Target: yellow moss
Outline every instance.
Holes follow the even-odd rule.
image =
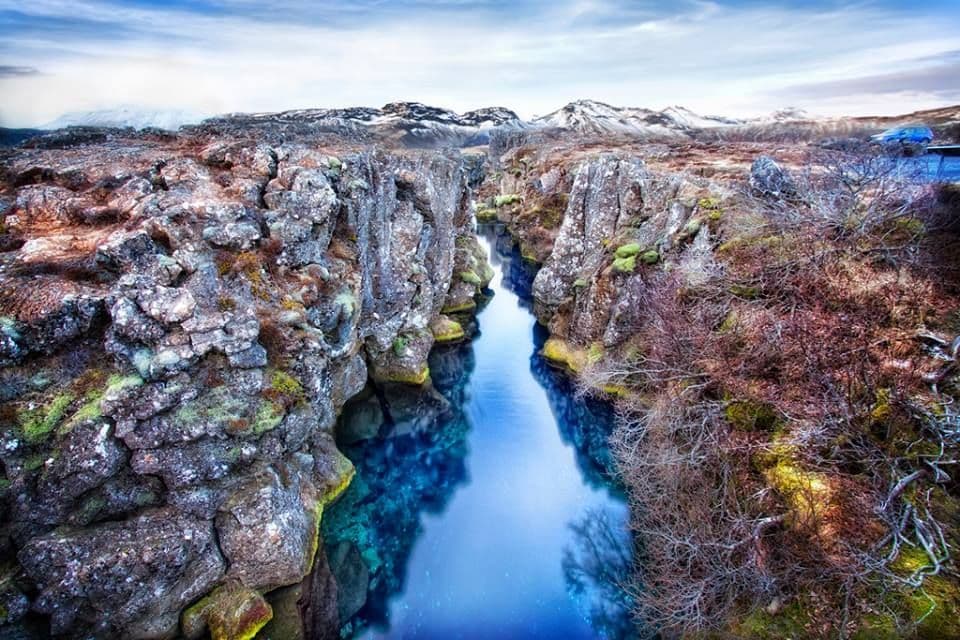
[[[613,384],[606,384],[601,387],[601,390],[606,394],[620,398],[627,397],[631,392],[629,388],[623,385]]]
[[[440,313],[447,314],[470,312],[474,311],[476,308],[476,302],[472,299],[462,303],[443,307]]]
[[[800,526],[810,524],[815,520],[822,516],[831,499],[831,490],[823,474],[808,471],[801,468],[790,458],[782,458],[765,472],[766,481],[782,496],[791,511],[788,518],[788,524]]]
[[[465,335],[464,329],[460,323],[444,316],[440,316],[429,325],[434,338],[437,343],[445,343],[454,342],[463,339]]]
[[[732,625],[737,638],[756,640],[783,640],[788,639],[795,640],[810,637],[810,633],[807,629],[811,622],[805,603],[795,601],[783,607],[777,614],[772,614],[762,608],[757,609],[739,621]]]
[[[73,403],[75,396],[71,393],[61,393],[56,396],[44,407],[22,413],[18,418],[21,431],[26,441],[31,444],[38,444],[46,440],[63,419],[69,406]]]
[[[552,364],[564,367],[574,372],[581,372],[586,366],[588,357],[586,351],[558,338],[551,337],[546,341],[542,350],[542,354],[547,361]]]
[[[184,612],[181,618],[181,626],[184,636],[191,638],[199,637],[202,633],[204,626],[209,627],[211,640],[252,640],[260,629],[273,618],[273,610],[259,593],[239,584],[231,584],[219,587]]]
[[[876,401],[871,409],[870,416],[872,420],[877,423],[885,422],[891,416],[893,411],[891,403],[891,392],[889,388],[879,389],[876,393]]]
[[[390,382],[420,386],[426,383],[430,376],[429,366],[424,366],[420,371],[393,371],[380,378],[384,382]]]
[[[777,425],[778,417],[774,408],[769,404],[745,400],[729,401],[724,411],[725,417],[734,428],[743,431],[753,431],[757,430],[766,431],[773,430]]]

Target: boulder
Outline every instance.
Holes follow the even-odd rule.
[[[123,522],[107,523],[86,529],[59,531],[34,538],[20,551],[18,558],[23,568],[40,590],[33,609],[51,616],[51,630],[56,634],[83,635],[85,628],[95,635],[106,637],[122,633],[124,638],[169,638],[175,635],[180,610],[219,581],[225,573],[225,564],[215,541],[212,523],[185,516],[166,507]]]

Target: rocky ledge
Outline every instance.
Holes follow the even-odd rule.
[[[109,132],[91,142],[64,135],[42,148],[9,151],[0,161],[0,456],[3,463],[0,596],[0,632],[32,610],[47,617],[53,635],[140,638],[197,637],[208,626],[214,637],[249,637],[273,615],[262,594],[304,581],[318,552],[320,514],[351,480],[353,467],[334,445],[332,431],[339,409],[370,380],[429,385],[428,354],[435,341],[458,340],[491,271],[472,231],[471,180],[477,177],[457,153],[383,152],[286,141],[269,146],[241,134],[195,132],[176,136]],[[313,576],[314,591],[331,582]]]

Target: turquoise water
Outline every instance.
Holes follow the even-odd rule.
[[[630,560],[624,497],[611,478],[606,440],[613,419],[607,404],[575,398],[565,379],[550,369],[536,353],[544,338],[525,302],[532,276],[501,234],[499,244],[494,229],[482,230],[496,272],[490,298],[478,316],[479,333],[470,344],[434,350],[430,362],[435,391],[422,394],[400,386],[372,392],[348,405],[337,431],[341,446],[357,467],[357,477],[342,499],[323,515],[326,551],[338,585],[343,635],[368,638],[629,638],[628,599],[619,586]]]

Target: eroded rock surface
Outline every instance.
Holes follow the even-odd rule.
[[[238,126],[159,136],[115,131],[92,137],[68,133],[2,156],[0,260],[0,457],[3,463],[0,551],[19,562],[17,588],[3,591],[13,623],[27,606],[49,617],[54,635],[164,639],[178,634],[182,610],[212,590],[264,623],[260,594],[304,580],[318,549],[318,523],[323,507],[348,485],[354,470],[333,444],[332,429],[342,405],[373,379],[382,384],[429,384],[428,354],[436,339],[454,339],[452,314],[470,314],[491,273],[473,235],[470,183],[480,169],[455,153],[366,150],[279,134],[254,138]],[[218,634],[242,624],[243,610],[193,618]]]

